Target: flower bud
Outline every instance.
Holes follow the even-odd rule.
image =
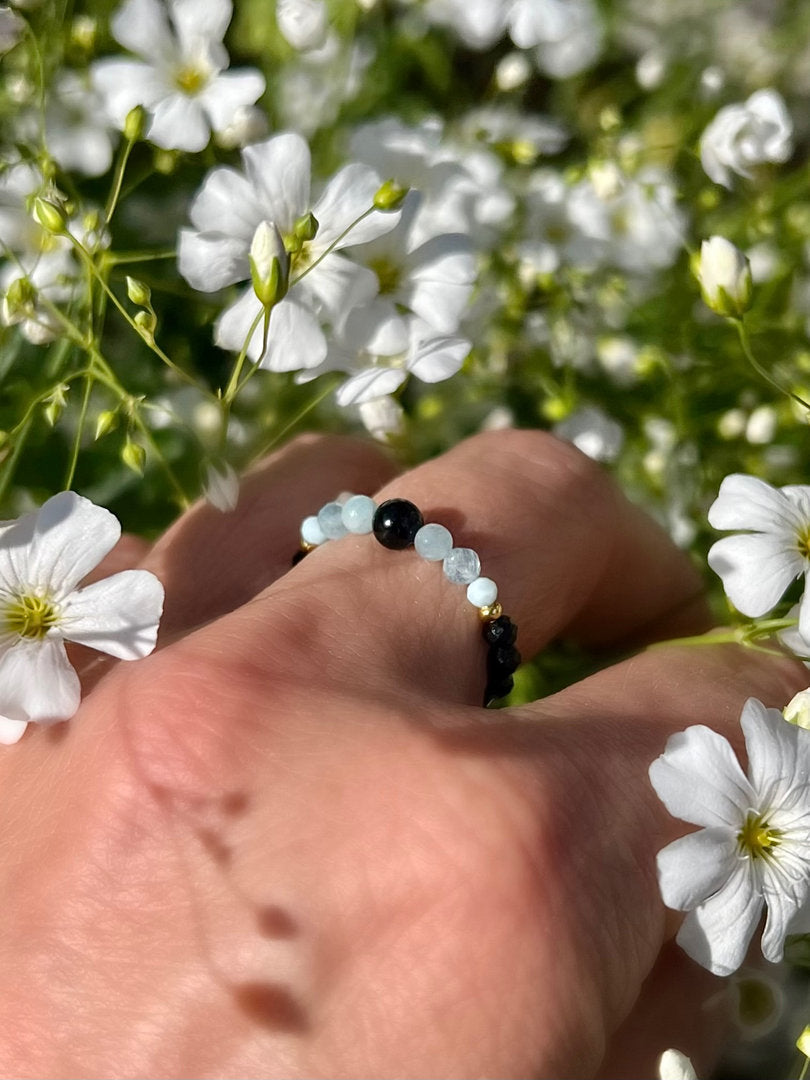
[[[289,280],[289,256],[280,233],[274,223],[265,220],[261,222],[255,231],[250,250],[249,261],[254,291],[265,308],[270,308],[281,300],[286,294]]]
[[[69,388],[67,384],[62,384],[56,388],[50,396],[45,401],[43,410],[46,420],[51,427],[55,426],[66,404],[66,393]]]
[[[2,320],[5,325],[13,325],[31,316],[34,310],[37,296],[37,291],[28,278],[21,277],[13,280],[9,285],[2,303]]]
[[[737,247],[723,237],[714,236],[702,243],[697,271],[697,275],[705,302],[711,310],[724,317],[739,318],[748,310],[751,301],[752,281],[749,260]]]
[[[149,307],[151,300],[151,290],[144,282],[130,276],[126,276],[127,294],[130,301],[140,307]]]
[[[806,1058],[810,1058],[810,1025],[806,1025],[800,1034],[796,1041],[796,1046]]]
[[[810,730],[810,688],[798,692],[791,700],[783,710],[783,715],[788,722],[802,728]]]
[[[144,468],[146,457],[145,450],[137,443],[128,437],[121,452],[121,460],[131,470],[141,476],[143,475]]]
[[[118,415],[116,410],[103,410],[98,415],[95,429],[94,440],[101,438],[115,428],[118,422]]]
[[[34,200],[33,213],[38,223],[48,232],[55,234],[60,234],[66,232],[66,218],[62,209],[54,202],[39,196]]]
[[[373,199],[373,205],[375,209],[385,212],[396,211],[400,208],[410,189],[399,185],[394,179],[388,179],[378,189]]]
[[[145,131],[146,113],[142,105],[136,105],[128,112],[124,122],[123,131],[125,138],[130,142],[135,142],[141,139]]]
[[[151,311],[140,310],[135,316],[134,321],[141,335],[146,341],[151,343],[154,339],[154,334],[157,323],[156,315]]]
[[[279,31],[292,47],[301,51],[308,51],[322,47],[326,42],[328,31],[328,15],[324,0],[278,0],[276,8],[276,18]]]
[[[297,219],[294,225],[293,234],[297,239],[303,242],[311,241],[317,234],[319,227],[319,223],[311,210]]]

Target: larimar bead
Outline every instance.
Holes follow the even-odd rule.
[[[453,548],[444,559],[443,568],[447,580],[454,584],[468,584],[472,582],[479,576],[480,568],[480,558],[474,550],[467,548]]]
[[[478,577],[467,586],[467,599],[474,606],[478,608],[485,607],[493,604],[497,598],[498,592],[497,584],[493,580],[486,577]]]
[[[318,513],[317,519],[324,536],[328,539],[338,539],[348,532],[342,518],[343,505],[335,500],[324,505]]]
[[[349,532],[355,534],[367,534],[372,532],[374,515],[376,510],[376,505],[373,499],[364,495],[357,495],[350,497],[342,506],[342,523]]]
[[[384,501],[378,508],[373,519],[373,531],[376,538],[382,545],[390,549],[400,550],[411,546],[417,533],[423,525],[422,514],[414,504],[407,500],[398,499]]]
[[[414,539],[414,546],[418,554],[427,561],[436,561],[443,560],[451,550],[453,545],[452,535],[448,529],[440,524],[428,523],[418,530]]]
[[[328,539],[320,525],[318,516],[312,515],[305,518],[301,525],[300,534],[303,541],[308,544],[317,546],[325,542]]]

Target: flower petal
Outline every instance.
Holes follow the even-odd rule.
[[[246,257],[256,229],[265,216],[253,185],[238,171],[229,167],[218,167],[209,172],[189,211],[192,223],[198,230],[220,236],[231,237],[244,241]]]
[[[767,917],[762,939],[762,952],[766,959],[774,963],[782,961],[786,934],[796,932],[790,924],[801,909],[801,904],[797,902],[798,898],[778,889],[769,889],[765,897],[767,905]]]
[[[459,371],[471,349],[471,343],[464,338],[449,336],[435,336],[419,341],[412,355],[407,362],[407,369],[423,382],[432,383],[444,380],[451,377]]]
[[[178,268],[181,274],[192,287],[204,292],[211,292],[250,277],[248,250],[244,242],[237,237],[198,232],[188,229],[182,229],[179,234],[178,253]]]
[[[677,910],[692,910],[711,896],[733,875],[737,861],[735,836],[727,827],[721,826],[700,830],[674,841],[658,853],[657,860],[659,883],[662,897],[667,907]]]
[[[723,479],[717,497],[708,512],[708,520],[713,528],[721,530],[750,530],[771,533],[778,527],[783,527],[789,532],[793,532],[797,519],[793,502],[780,490],[756,477],[742,474],[731,474]]]
[[[221,132],[231,124],[239,110],[245,106],[254,104],[265,91],[265,80],[259,71],[252,69],[244,69],[235,71],[224,72],[211,82],[199,96],[199,102],[209,119],[211,127],[215,132]],[[198,0],[192,1],[199,9]]]
[[[152,119],[146,133],[147,138],[161,148],[197,152],[205,149],[210,139],[210,128],[198,101],[181,92],[172,92],[155,104]]]
[[[0,715],[10,720],[50,723],[68,719],[76,712],[80,702],[80,686],[78,676],[68,661],[63,641],[59,636],[52,636],[39,641],[23,640],[0,656]]]
[[[168,58],[173,50],[173,38],[166,15],[165,5],[158,0],[124,0],[113,16],[110,26],[113,36],[124,47],[150,61],[160,58]]]
[[[155,575],[145,570],[127,570],[115,574],[74,593],[64,606],[60,629],[67,639],[90,647],[124,660],[133,660],[146,656],[154,650],[164,597],[163,586]]]
[[[331,179],[313,209],[314,214],[320,225],[315,244],[316,250],[323,251],[339,238],[348,229],[349,233],[336,244],[338,248],[361,244],[372,240],[393,230],[399,222],[400,213],[375,211],[358,223],[353,225],[364,214],[372,208],[374,197],[381,184],[379,176],[373,169],[361,164],[349,164],[338,171]]]
[[[14,582],[27,588],[40,587],[56,601],[66,597],[117,543],[121,532],[119,521],[110,512],[73,492],[61,492],[45,502],[38,512],[19,518],[18,523],[0,532],[0,578],[8,584]]]
[[[406,373],[400,369],[373,367],[363,370],[353,375],[339,387],[336,393],[337,404],[342,407],[359,404],[382,397],[393,392],[402,384],[406,377]]]
[[[671,815],[701,826],[726,826],[735,830],[739,828],[748,808],[755,804],[755,795],[727,740],[705,726],[695,725],[670,737],[665,750],[650,766],[649,775],[653,787]]]
[[[745,739],[749,765],[748,775],[759,797],[757,805],[776,806],[783,801],[784,794],[797,787],[805,785],[808,779],[807,766],[810,762],[810,733],[786,721],[780,709],[766,708],[758,699],[751,697],[744,704],[740,721]],[[800,755],[799,739],[805,747]]]
[[[317,319],[311,311],[291,296],[274,307],[271,314],[267,350],[258,365],[264,369],[277,372],[292,371],[319,366],[327,356],[327,341]],[[259,335],[255,352],[257,358],[261,348],[261,335]]]
[[[171,18],[177,33],[178,41],[184,54],[191,53],[201,39],[207,42],[221,43],[232,17],[232,0],[206,0],[202,3],[198,0],[169,0]]]
[[[763,909],[763,901],[755,886],[755,873],[749,859],[737,862],[735,871],[721,890],[687,915],[677,936],[677,942],[690,957],[716,975],[729,975],[739,968],[743,961]]]
[[[323,311],[334,321],[341,323],[353,309],[368,302],[375,296],[378,286],[376,275],[366,267],[358,265],[339,254],[329,254],[295,287],[293,295],[298,294],[303,303]]]
[[[753,533],[724,537],[713,545],[708,554],[708,564],[721,577],[726,595],[739,611],[751,617],[759,617],[770,611],[778,602],[789,585],[805,568],[797,545],[793,548],[788,547],[781,538],[772,534]]]
[[[123,128],[128,112],[138,104],[148,109],[155,105],[166,93],[166,87],[153,68],[143,62],[117,58],[112,58],[96,62],[91,69],[92,85],[102,102],[105,113],[116,126]]]
[[[26,729],[28,725],[27,721],[14,720],[0,715],[0,744],[5,745],[11,745],[19,741]]]
[[[273,222],[283,234],[291,232],[297,218],[309,210],[311,160],[309,148],[306,142],[300,135],[293,133],[282,133],[262,142],[247,147],[241,152],[248,179],[254,187],[263,210],[263,217]]]

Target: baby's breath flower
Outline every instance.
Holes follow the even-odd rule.
[[[749,763],[748,777],[744,774],[727,740],[704,726],[694,726],[669,738],[665,752],[649,767],[652,786],[671,814],[703,828],[671,843],[658,854],[658,873],[662,896],[668,907],[688,912],[678,934],[678,942],[693,959],[716,974],[729,975],[741,965],[765,906],[768,914],[761,945],[765,958],[773,962],[781,960],[786,934],[804,932],[810,924],[810,732],[786,722],[781,712],[751,698],[743,706],[741,720]]]
[[[739,318],[750,306],[752,287],[752,279],[749,260],[734,244],[719,235],[702,242],[697,275],[706,304],[719,315]]]
[[[117,543],[122,529],[113,514],[68,490],[50,498],[39,510],[0,526],[0,743],[17,742],[29,722],[51,723],[68,719],[77,711],[80,699],[79,679],[66,656],[64,641],[74,641],[127,661],[143,657],[153,650],[163,603],[163,586],[153,574],[143,570],[126,570],[82,588],[79,584]]]

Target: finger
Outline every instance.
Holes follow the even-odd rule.
[[[287,571],[298,544],[298,532],[302,519],[344,490],[369,493],[394,474],[395,466],[381,450],[367,441],[337,436],[301,436],[258,465],[242,479],[236,510],[223,514],[205,501],[198,502],[159,539],[141,565],[158,575],[167,591],[160,640],[165,640],[242,605]]]
[[[481,573],[497,581],[503,608],[520,627],[519,648],[528,658],[556,636],[569,632],[590,643],[622,643],[633,637],[690,632],[706,626],[700,579],[688,560],[650,519],[626,499],[600,468],[571,446],[541,432],[509,431],[476,435],[439,458],[398,477],[379,492],[376,499],[406,498],[418,505],[426,520],[447,525],[457,545],[476,549],[481,559]],[[424,562],[413,550],[387,551],[368,536],[348,536],[320,547],[286,580],[267,594],[261,609],[265,622],[283,611],[290,619],[297,650],[336,659],[329,676],[357,679],[357,665],[346,662],[344,650],[362,661],[364,681],[389,688],[395,684],[478,704],[482,697],[486,656],[476,612],[465,596],[465,587],[446,582],[440,564]]]

